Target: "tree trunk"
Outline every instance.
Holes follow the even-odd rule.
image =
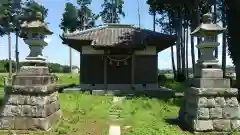
[[[194,31],[199,24],[200,22],[200,14],[198,9],[199,1],[195,1],[194,5],[193,3],[193,8],[194,10],[192,14],[191,15],[191,24],[190,28],[191,26],[191,31]],[[191,49],[192,65],[192,71],[194,77],[195,69],[195,58],[194,43],[194,38],[191,34]],[[198,51],[199,53],[199,50]]]
[[[9,53],[8,51],[9,55],[9,79],[11,79],[12,75],[12,65],[11,52],[11,34],[12,33],[8,32],[8,49]]]
[[[179,18],[178,22],[177,35],[178,36],[176,44],[176,48],[177,62],[177,77],[181,72],[181,39],[180,28],[181,30],[180,23],[181,25],[180,20]]]
[[[174,53],[173,46],[171,46],[171,56],[172,64],[172,68],[174,76],[174,79],[176,79],[176,70],[174,57]]]
[[[16,73],[20,72],[19,71],[19,56],[18,45],[18,41],[19,33],[17,30],[16,35],[16,49],[15,47],[16,51],[15,49],[16,61]]]
[[[187,23],[187,28],[186,28],[186,40],[185,40],[185,43],[186,43],[186,78],[188,80],[189,77],[189,69],[188,68],[190,68],[188,67],[188,35],[189,35],[188,30],[189,30],[188,28],[189,28]],[[188,23],[188,22],[187,22]]]
[[[226,52],[227,46],[226,45],[227,37],[226,32],[223,33],[222,42],[222,63],[223,77],[226,77]],[[226,20],[225,7],[226,6],[222,5],[222,21],[224,29],[226,26]]]
[[[239,6],[240,8],[240,1],[238,0],[226,0],[224,1],[227,8],[226,9],[226,15],[228,27],[228,47],[230,54],[231,57],[234,65],[235,65],[236,75],[236,80],[237,88],[240,88],[240,57],[239,40],[240,22],[239,17],[240,11]]]
[[[174,57],[174,53],[173,46],[171,46],[171,57],[172,65],[172,69],[174,77],[175,80],[176,78],[176,70]],[[169,21],[170,35],[172,35],[173,29],[170,24],[171,22],[170,16],[168,16]],[[154,26],[155,28],[155,25]]]
[[[185,77],[186,74],[185,69],[186,62],[185,64],[185,26],[181,25],[181,53],[182,67],[182,73]],[[185,23],[182,21],[184,19],[181,19],[181,22]]]

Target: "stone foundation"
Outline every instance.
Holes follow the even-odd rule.
[[[238,89],[230,88],[230,84],[228,79],[221,79],[222,81],[218,79],[204,82],[202,85],[199,85],[203,78],[198,78],[193,81],[198,86],[204,86],[206,87],[199,88],[195,87],[191,87],[185,92],[184,103],[181,108],[179,116],[180,120],[188,125],[189,128],[195,132],[221,132],[236,131],[240,131],[240,108],[239,103],[237,99],[238,93]],[[213,88],[219,86],[223,88]]]
[[[58,121],[61,116],[60,104],[59,103],[58,93],[54,84],[52,84],[51,77],[49,73],[48,68],[43,66],[42,67],[30,66],[23,66],[20,70],[19,74],[13,77],[13,85],[9,85],[5,87],[5,93],[3,102],[3,106],[1,107],[0,118],[0,129],[7,130],[43,130],[47,131]]]

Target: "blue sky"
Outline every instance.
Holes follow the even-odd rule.
[[[47,56],[49,62],[54,62],[69,65],[69,49],[66,45],[62,44],[62,42],[58,35],[62,33],[59,27],[62,15],[64,11],[65,3],[68,2],[76,3],[77,0],[35,0],[42,4],[49,9],[48,14],[46,21],[50,23],[49,28],[55,33],[46,39],[50,43],[44,50],[44,55]],[[121,23],[126,24],[134,24],[138,26],[137,0],[125,0],[124,9],[125,14],[126,14],[125,18],[121,18]],[[152,16],[148,14],[149,7],[146,3],[146,0],[139,0],[140,4],[141,24],[141,28],[152,29],[153,27],[153,21]],[[164,69],[172,67],[171,60],[171,55],[170,48],[158,53],[158,65],[159,69]],[[6,35],[0,39],[0,59],[8,59],[8,48],[7,44],[8,44]],[[29,51],[28,46],[24,43],[22,39],[19,39],[19,49],[20,55],[19,53],[20,60],[24,60],[27,55],[28,55]],[[101,5],[103,2],[103,0],[92,0],[91,8],[94,13],[98,13],[102,10]],[[73,65],[79,66],[80,62],[80,53],[74,50],[73,51]],[[12,33],[12,59],[15,59],[15,37]],[[221,54],[222,50],[220,44],[219,49],[219,64],[221,61]],[[232,65],[231,59],[227,56],[227,65]],[[191,58],[192,57],[188,56],[189,63],[191,68]],[[219,41],[221,41],[221,36],[219,36]],[[157,26],[156,30],[159,31],[159,29]],[[190,54],[190,47],[189,49],[189,56]],[[174,46],[174,50],[176,50],[175,48]]]

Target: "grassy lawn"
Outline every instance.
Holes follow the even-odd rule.
[[[191,133],[181,131],[179,127],[176,125],[172,125],[168,123],[169,119],[173,119],[177,117],[179,108],[173,104],[164,102],[157,99],[141,98],[136,98],[132,99],[123,101],[121,116],[123,118],[122,123],[122,131],[123,135],[178,135],[189,134]],[[124,128],[124,127],[128,127],[129,128]]]
[[[109,111],[111,110],[112,100],[112,96],[95,96],[86,94],[74,93],[60,93],[59,95],[63,116],[58,125],[51,130],[50,132],[46,133],[37,133],[35,132],[31,135],[107,135],[110,122]],[[179,106],[170,102],[162,101],[157,99],[153,99],[142,97],[137,98],[126,99],[122,101],[120,116],[121,122],[120,122],[122,130],[121,129],[122,135],[190,135],[191,133],[182,130],[176,125],[168,121],[177,117],[178,115]],[[64,84],[79,83],[79,75],[75,74],[56,74],[59,78],[57,84]],[[167,82],[167,87],[172,88],[180,92],[184,91],[185,87],[183,84],[174,82]],[[0,98],[4,97],[3,96],[3,80],[0,73]],[[4,135],[4,134],[0,132],[0,135]]]
[[[111,100],[112,98],[108,96],[96,96],[80,94],[60,94],[60,98],[61,108],[63,113],[63,117],[59,125],[48,133],[50,135],[67,135],[65,134],[74,135],[107,135],[109,123],[108,122],[108,116],[111,105]]]

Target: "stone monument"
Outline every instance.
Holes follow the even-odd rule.
[[[50,129],[57,122],[61,116],[60,104],[59,103],[58,93],[54,85],[51,80],[51,76],[47,65],[45,57],[42,56],[42,48],[48,44],[44,40],[44,38],[52,33],[43,21],[41,13],[37,13],[37,17],[34,21],[26,22],[21,26],[23,31],[26,35],[24,38],[25,43],[29,45],[30,50],[30,54],[27,56],[26,60],[20,70],[12,79],[12,84],[8,84],[5,88],[5,92],[3,104],[1,108],[0,129],[7,130],[42,130],[46,131]]]
[[[218,61],[213,54],[214,50],[219,44],[213,41],[213,37],[225,31],[225,29],[217,25],[212,23],[211,14],[205,14],[203,21],[205,21],[190,34],[195,36],[204,37],[204,41],[196,46],[200,49],[201,55],[200,59],[197,61],[196,66],[195,77],[190,80],[190,88],[185,91],[184,100],[179,112],[179,119],[182,123],[181,124],[185,123],[189,128],[195,132],[225,132],[239,130],[240,124],[240,109],[238,99],[237,101],[238,90],[234,88],[231,88],[229,79],[223,78],[223,74],[222,70],[218,66]]]

